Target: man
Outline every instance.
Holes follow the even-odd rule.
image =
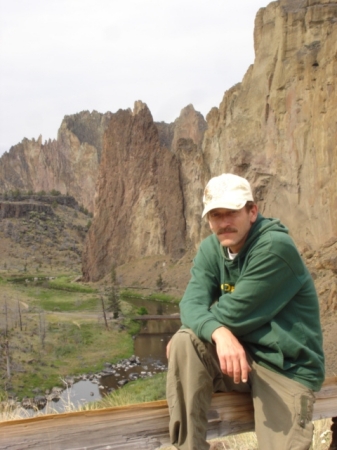
[[[202,242],[195,258],[190,281],[180,304],[182,327],[174,336],[168,346],[169,365],[167,379],[167,396],[170,412],[170,435],[173,446],[182,450],[206,450],[210,448],[206,440],[207,414],[213,392],[235,390],[251,392],[254,406],[255,426],[260,450],[308,450],[311,444],[313,428],[311,420],[314,398],[313,391],[319,390],[324,379],[324,362],[318,300],[313,281],[285,227],[276,219],[266,219],[260,214],[254,201],[250,185],[246,179],[232,174],[223,174],[211,179],[205,189],[203,200],[204,208],[202,216],[206,216],[213,233]]]

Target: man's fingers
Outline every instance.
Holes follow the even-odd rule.
[[[251,368],[247,362],[245,358],[244,360],[241,361],[241,381],[245,383],[248,381],[248,377],[249,373],[251,370]]]
[[[223,374],[230,376],[233,380],[235,384],[242,382],[247,382],[249,373],[251,369],[247,362],[245,358],[239,359],[224,358],[221,358],[220,368]]]
[[[221,359],[220,362],[220,368],[222,372],[222,373],[226,374],[228,373],[227,370],[227,363],[225,359]]]
[[[240,383],[241,379],[241,370],[240,361],[236,360],[233,367],[233,371],[232,376],[235,384],[236,384]]]
[[[243,367],[241,374],[241,381],[245,383],[248,381],[248,377],[250,370],[251,370],[249,366],[244,368]]]
[[[218,327],[212,334],[212,339],[215,344],[220,365],[221,371],[231,377],[235,383],[240,383],[240,381],[247,382],[248,380],[248,374],[251,369],[248,364],[245,351],[243,347],[236,337],[225,327]]]

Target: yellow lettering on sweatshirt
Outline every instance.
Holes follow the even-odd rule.
[[[235,286],[234,285],[226,284],[226,283],[221,285],[221,290],[223,290],[225,292],[230,292],[230,293],[234,291],[235,290]]]

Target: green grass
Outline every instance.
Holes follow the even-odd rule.
[[[127,295],[120,303],[123,320],[118,322],[109,321],[109,329],[105,329],[100,300],[95,290],[71,281],[76,274],[59,276],[53,280],[44,280],[43,284],[12,282],[28,278],[11,274],[10,282],[2,277],[0,282],[8,300],[11,326],[9,338],[11,351],[12,371],[10,381],[5,378],[0,379],[0,390],[6,390],[20,399],[24,396],[33,396],[33,389],[40,388],[42,392],[55,386],[62,386],[62,378],[93,372],[99,372],[106,362],[114,363],[133,354],[134,344],[132,337],[139,332],[140,323],[132,320],[138,309],[125,300],[136,295],[128,290]],[[157,388],[146,388],[147,384],[140,379],[140,388],[137,394],[137,401],[148,401],[162,397],[165,393],[157,394]],[[21,303],[22,329],[20,330],[16,314],[18,301]],[[160,295],[162,301],[171,301],[170,296]]]
[[[102,408],[119,406],[140,403],[166,399],[166,373],[161,373],[153,376],[153,377],[145,379],[140,379],[129,383],[124,386],[123,389],[119,389],[106,396],[97,402],[93,402],[82,408],[87,409],[98,409]]]
[[[97,292],[97,290],[87,286],[84,286],[78,283],[71,282],[71,278],[66,276],[62,277],[58,277],[57,279],[48,281],[48,287],[54,289],[59,290],[63,290],[72,292],[85,293],[93,293]]]
[[[140,293],[132,290],[126,289],[125,290],[121,290],[120,294],[121,298],[126,299],[131,298],[135,298],[139,299],[156,301],[170,303],[179,303],[181,298],[177,298],[163,293],[153,293],[149,295],[140,294]]]
[[[59,296],[47,295],[51,293],[47,292],[41,292],[37,298],[39,306],[44,310],[47,311],[74,312],[89,311],[97,310],[100,306],[99,302],[97,298],[78,298],[70,295],[66,295],[61,299]]]
[[[24,293],[32,300],[32,305],[43,310],[48,311],[73,312],[78,311],[78,312],[87,311],[97,311],[100,307],[99,300],[91,295],[77,292],[73,292],[66,290],[59,290],[41,286],[32,286],[22,287]]]
[[[179,303],[181,299],[176,297],[161,293],[154,293],[147,297],[150,300],[158,301],[162,302],[171,303]]]
[[[100,371],[106,361],[113,363],[130,356],[133,352],[133,341],[127,331],[107,330],[100,324],[93,322],[74,321],[70,322],[61,322],[52,317],[48,321],[48,329],[43,346],[38,333],[28,336],[20,336],[12,337],[11,341],[16,350],[12,355],[12,359],[18,361],[27,368],[24,374],[13,372],[12,380],[13,388],[19,397],[32,396],[33,388],[51,388],[55,386],[62,386],[62,377]],[[29,353],[18,351],[32,346]]]
[[[83,285],[79,283],[71,281],[73,277],[68,275],[61,275],[54,279],[49,278],[54,278],[46,275],[39,274],[39,276],[28,274],[24,276],[12,276],[7,278],[7,282],[23,284],[28,282],[33,284],[35,286],[41,286],[52,289],[57,290],[62,290],[71,292],[84,293],[93,293],[97,292],[97,290],[88,286]]]
[[[55,386],[62,386],[62,378],[101,370],[105,362],[115,363],[134,354],[132,334],[136,333],[137,324],[133,323],[131,319],[133,312],[132,306],[122,300],[121,304],[123,315],[127,318],[120,322],[109,321],[109,329],[105,329],[100,300],[93,289],[77,289],[81,285],[75,284],[76,290],[62,289],[73,285],[70,280],[74,278],[74,274],[70,276],[63,275],[54,280],[37,286],[32,283],[15,283],[1,279],[2,289],[8,299],[10,332],[9,337],[11,353],[11,379],[0,378],[0,390],[6,390],[20,399],[24,396],[33,396],[33,389],[40,388],[42,392]],[[17,317],[17,301],[21,304],[22,329],[20,329]],[[132,328],[121,330],[119,326],[129,322]],[[11,280],[20,278],[11,274]]]

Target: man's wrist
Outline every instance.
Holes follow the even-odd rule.
[[[225,333],[227,334],[231,332],[227,329],[227,328],[222,325],[214,330],[212,334],[212,341],[216,343],[217,340],[223,338],[223,337]]]

